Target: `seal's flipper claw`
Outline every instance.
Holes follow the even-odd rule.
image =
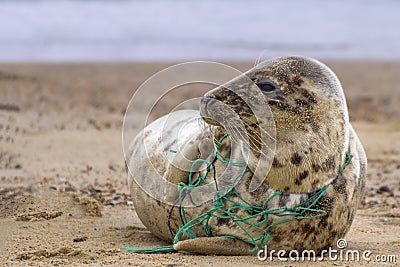
[[[187,252],[203,254],[224,255],[247,255],[252,254],[250,251],[252,246],[238,239],[222,237],[200,237],[197,238],[180,241],[174,245],[174,249],[178,251],[183,251]]]

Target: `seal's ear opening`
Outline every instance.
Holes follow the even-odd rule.
[[[256,84],[264,95],[269,99],[267,100],[278,100],[282,101],[283,99],[283,93],[279,86],[271,80],[267,78],[264,78]]]

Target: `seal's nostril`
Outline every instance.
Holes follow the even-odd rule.
[[[213,98],[209,96],[205,96],[201,98],[201,104],[206,104]]]

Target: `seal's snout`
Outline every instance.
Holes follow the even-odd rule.
[[[200,99],[200,113],[203,117],[208,115],[209,112],[206,110],[209,109],[210,103],[214,98],[210,96],[206,95]]]
[[[210,107],[210,104],[215,98],[211,96],[205,95],[207,96],[203,96],[200,101],[200,114],[203,120],[207,123],[211,125],[218,126],[221,124],[216,121],[219,119],[215,118],[219,115],[212,111],[210,111],[210,109],[213,110],[213,108],[215,108],[213,104],[212,103]]]

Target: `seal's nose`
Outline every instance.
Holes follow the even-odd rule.
[[[204,96],[202,97],[200,103],[201,101],[201,104],[205,105],[206,104],[213,98],[209,96]]]

